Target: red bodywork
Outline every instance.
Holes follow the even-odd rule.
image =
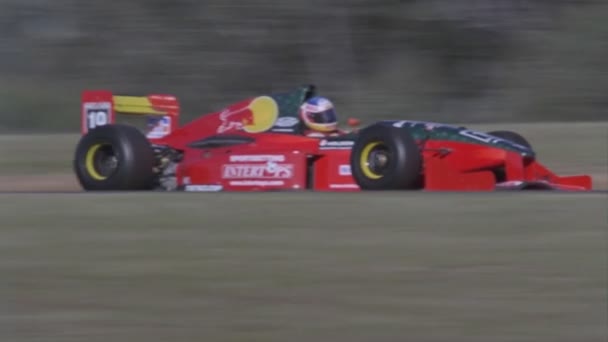
[[[178,123],[180,109],[176,98],[170,95],[151,95],[143,97],[122,97],[121,101],[131,109],[138,106],[142,107],[141,114],[171,118],[165,134],[147,136],[153,145],[164,145],[183,152],[183,157],[176,170],[177,184],[188,191],[220,191],[293,190],[340,191],[361,191],[350,172],[350,147],[329,148],[323,145],[324,140],[291,133],[267,132],[265,120],[276,121],[277,117],[264,117],[262,121],[252,105],[260,97],[239,102],[219,111],[204,115],[180,127]],[[562,177],[557,175],[535,160],[525,160],[518,153],[482,145],[453,141],[428,140],[419,142],[423,159],[422,177],[424,190],[437,191],[489,191],[504,188],[526,188],[572,190],[590,190],[592,186],[591,176],[585,175]],[[116,107],[117,97],[108,91],[84,91],[82,98],[82,133],[86,134],[92,117],[90,108],[107,108],[105,123],[100,119],[99,124],[115,124],[117,111]],[[251,143],[222,146],[192,147],[191,143],[215,136],[254,138]],[[501,166],[505,168],[506,179],[498,185],[492,170]],[[447,149],[452,150],[448,154],[441,152]]]
[[[425,188],[429,190],[493,190],[499,188],[548,189],[583,191],[592,189],[592,179],[589,175],[559,176],[536,160],[526,160],[518,153],[502,149],[475,144],[438,140],[425,143],[423,151]],[[497,185],[493,170],[500,167],[505,167],[505,180]],[[455,151],[444,156],[437,150],[449,149]]]

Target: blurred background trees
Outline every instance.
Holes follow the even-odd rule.
[[[283,91],[302,84],[315,83],[324,95],[334,99],[342,119],[352,116],[370,120],[378,118],[404,118],[460,122],[606,120],[608,100],[608,1],[602,0],[314,0],[305,1],[285,0],[144,0],[87,2],[74,0],[0,0],[0,126],[5,130],[79,130],[79,92],[86,88],[107,88],[124,93],[174,93],[182,100],[185,121],[245,97],[273,91]]]

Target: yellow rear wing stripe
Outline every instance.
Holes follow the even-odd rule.
[[[168,113],[165,111],[160,111],[155,109],[150,101],[148,97],[115,95],[113,97],[115,111],[119,113],[138,115],[164,115]]]

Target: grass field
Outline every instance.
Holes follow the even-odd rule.
[[[473,194],[365,194],[351,195],[303,193],[229,194],[63,194],[0,194],[2,224],[0,240],[0,340],[13,342],[30,341],[392,341],[605,341],[608,336],[606,305],[608,256],[606,250],[607,205],[606,194],[563,194],[527,193]]]
[[[447,193],[365,193],[357,194],[301,193],[199,194],[194,193],[104,194],[0,193],[0,341],[153,341],[348,341],[605,341],[608,337],[608,199],[607,194],[509,193],[472,194]],[[0,190],[77,190],[69,165],[78,136],[0,136]],[[596,124],[471,126],[479,129],[516,129],[529,138],[546,164],[560,173],[591,173],[599,188],[608,189],[608,123]]]

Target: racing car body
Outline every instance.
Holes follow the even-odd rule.
[[[590,175],[559,176],[540,163],[530,143],[516,133],[507,131],[485,133],[454,125],[410,120],[388,120],[375,122],[363,128],[334,137],[313,138],[303,135],[304,128],[299,116],[299,106],[317,90],[312,86],[304,86],[289,92],[258,96],[238,102],[218,111],[203,115],[184,125],[179,125],[180,107],[176,97],[168,95],[129,96],[115,95],[108,91],[84,91],[82,97],[82,135],[75,152],[74,169],[80,184],[87,190],[245,191],[274,190],[358,191],[365,190],[438,190],[487,191],[499,189],[533,189],[589,190],[592,186]],[[147,120],[147,127],[142,130],[134,126],[117,123],[118,114],[143,115]]]

